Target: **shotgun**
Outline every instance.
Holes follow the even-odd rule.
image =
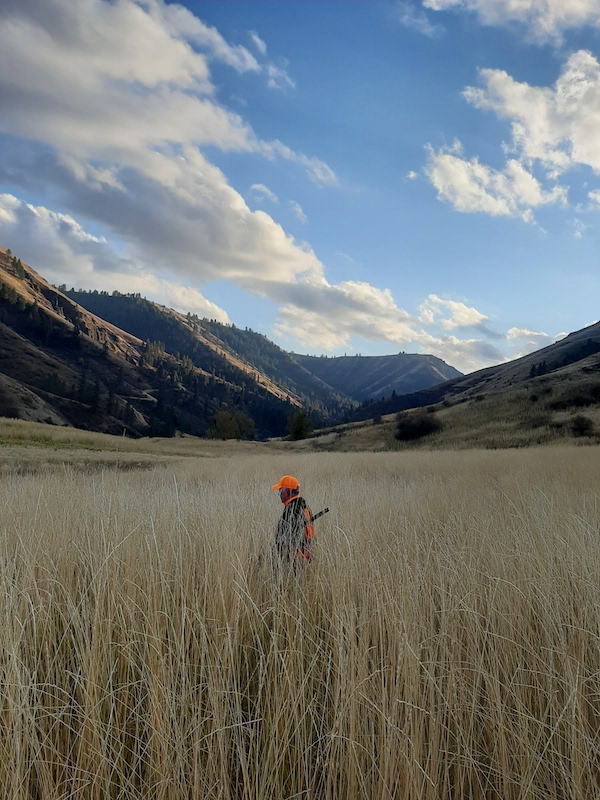
[[[311,524],[316,520],[325,514],[329,512],[329,508],[326,508],[314,515],[312,515],[309,521],[309,524]]]

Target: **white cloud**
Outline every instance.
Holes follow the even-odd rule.
[[[241,118],[214,103],[206,57],[173,31],[189,30],[197,44],[207,38],[212,55],[243,68],[252,63],[236,50],[229,50],[216,31],[200,24],[184,9],[153,0],[144,3],[85,0],[73,6],[69,0],[34,0],[26,4],[2,5],[0,12],[0,129],[2,133],[38,139],[24,155],[22,146],[0,155],[0,172],[10,173],[13,185],[36,181],[42,190],[50,184],[61,205],[105,226],[134,252],[137,259],[157,270],[167,268],[201,284],[209,280],[265,281],[274,273],[287,281],[302,273],[321,274],[323,269],[312,252],[300,246],[263,212],[250,212],[240,195],[229,186],[223,174],[206,160],[197,147],[208,143],[225,149],[258,153],[270,159],[285,159],[301,165],[315,183],[334,185],[335,175],[323,161],[297,153],[278,141],[261,143]]]
[[[435,355],[464,372],[507,360],[505,354],[494,344],[483,338],[462,339],[447,333],[435,314],[429,318],[424,312],[415,317],[397,306],[389,290],[379,290],[363,282],[347,281],[335,286],[303,284],[286,288],[290,302],[282,306],[274,330],[276,336],[303,344],[309,350],[335,351],[347,346],[351,338],[357,336],[368,341],[385,341],[397,345],[399,349],[411,348],[419,352]],[[432,294],[420,309],[421,313],[426,303],[443,306],[450,310],[454,328],[472,326],[487,317],[461,303],[440,300]],[[487,333],[482,327],[481,334],[486,337]]]
[[[265,197],[275,204],[279,204],[279,199],[276,194],[263,184],[253,184],[250,188],[253,193],[257,195]]]
[[[45,279],[57,285],[62,283],[79,288],[140,293],[149,298],[184,312],[190,311],[202,317],[214,318],[224,322],[229,322],[226,312],[208,300],[193,286],[185,286],[174,280],[161,279],[152,273],[146,266],[118,253],[104,238],[90,235],[70,216],[53,212],[44,207],[27,204],[8,194],[0,195],[0,238],[21,258],[39,271]]]
[[[411,170],[407,173],[406,178],[407,180],[412,181],[418,178],[418,173],[417,173]]]
[[[578,218],[574,218],[571,222],[571,225],[573,229],[573,234],[574,238],[578,239],[582,239],[585,233],[589,228],[583,221]]]
[[[302,166],[306,169],[306,173],[309,179],[315,184],[320,187],[333,187],[337,185],[338,181],[337,177],[333,171],[326,163],[315,157],[308,157],[303,154],[295,152],[278,140],[267,142],[261,142],[258,146],[258,151],[267,159],[273,160],[279,157]]]
[[[551,336],[544,332],[538,332],[516,327],[512,327],[507,332],[505,336],[506,340],[518,348],[511,357],[516,358],[529,354],[549,345],[555,343],[566,336],[566,333],[560,333],[554,336]]]
[[[227,316],[200,293],[209,282],[227,280],[246,292],[265,297],[281,308],[277,329],[312,348],[327,349],[344,345],[353,337],[390,342],[438,355],[462,369],[472,369],[504,358],[472,310],[460,303],[442,305],[444,313],[433,321],[432,328],[398,306],[390,292],[359,282],[327,283],[324,267],[308,245],[293,238],[264,211],[252,211],[219,169],[210,163],[203,149],[208,146],[299,165],[318,186],[336,186],[336,174],[320,159],[296,152],[280,141],[261,142],[243,118],[217,103],[209,64],[216,58],[241,73],[266,71],[245,48],[231,47],[216,30],[204,25],[184,8],[157,0],[106,2],[102,0],[29,0],[5,0],[0,5],[0,133],[4,135],[0,159],[0,180],[53,198],[54,207],[71,211],[76,218],[5,196],[0,204],[0,233],[5,244],[54,282],[91,288],[136,291],[179,308],[222,319]],[[536,201],[536,191],[516,168],[505,193]],[[478,330],[481,338],[462,340],[453,335],[467,323]],[[502,198],[501,179],[494,179],[491,190]],[[431,156],[443,164],[442,153]]]
[[[295,217],[303,224],[307,222],[307,218],[302,208],[298,202],[294,201],[290,201],[290,206]]]
[[[498,117],[511,120],[512,149],[523,158],[537,160],[549,171],[559,174],[578,164],[587,165],[600,174],[600,64],[588,51],[578,51],[569,58],[553,88],[535,87],[516,81],[505,72],[498,70],[480,70],[483,88],[468,87],[464,92],[466,99],[478,108],[495,112]]]
[[[244,119],[216,103],[208,66],[209,59],[217,58],[242,72],[263,69],[244,48],[230,48],[218,34],[180,6],[163,4],[162,0],[148,0],[142,5],[129,0],[117,3],[88,0],[73,5],[69,0],[33,0],[29,3],[0,6],[0,100],[3,110],[0,120],[0,133],[36,140],[82,159],[124,160],[124,153],[144,149],[160,150],[188,145],[217,147],[225,151],[256,153],[272,159],[281,158],[304,166],[312,182],[335,185],[335,174],[322,161],[294,151],[280,142],[261,142]],[[191,45],[204,46],[208,52],[200,52]]]
[[[305,282],[287,287],[282,297],[282,302],[287,297],[290,302],[283,302],[275,329],[277,335],[293,338],[309,347],[321,347],[326,350],[333,350],[343,346],[351,336],[359,336],[369,341],[381,340],[401,343],[414,340],[415,334],[410,315],[397,307],[389,290],[379,290],[366,283],[349,281],[332,286],[323,280],[319,282]]]
[[[444,28],[438,24],[432,23],[426,13],[415,5],[405,0],[401,0],[395,4],[395,19],[402,25],[430,38],[436,38],[444,34]]]
[[[294,89],[296,86],[295,82],[289,76],[285,68],[284,68],[271,63],[267,65],[267,70],[268,80],[267,84],[270,88],[283,90],[289,88]]]
[[[260,37],[256,32],[252,31],[250,34],[250,38],[254,46],[261,55],[266,55],[267,49],[267,45]]]
[[[243,288],[271,299],[280,309],[273,334],[290,342],[291,349],[298,349],[298,343],[310,350],[334,351],[344,347],[355,337],[375,342],[381,341],[435,355],[463,371],[469,371],[506,360],[506,356],[495,344],[488,341],[489,333],[485,328],[486,316],[463,303],[429,295],[416,316],[398,307],[389,291],[378,289],[364,282],[346,281],[336,285],[329,284],[318,269],[303,275],[291,270],[286,273],[285,259],[290,256],[285,240],[280,242],[282,257],[277,269],[264,271],[260,276],[253,265],[232,264],[225,276]],[[25,203],[10,195],[0,195],[0,242],[54,283],[91,289],[140,293],[144,296],[182,311],[227,321],[227,313],[205,298],[197,289],[198,275],[185,251],[177,248],[176,238],[187,235],[185,228],[175,231],[173,242],[160,245],[172,247],[170,272],[158,275],[150,257],[156,242],[148,242],[145,250],[133,239],[124,238],[124,246],[113,245],[101,236],[91,236],[71,217]],[[460,339],[454,332],[469,327],[477,329],[481,338]],[[315,257],[308,251],[304,253],[308,260]]]
[[[568,187],[557,183],[557,179],[577,167],[586,167],[600,175],[600,62],[588,51],[577,51],[568,58],[553,87],[538,87],[517,81],[504,71],[485,69],[479,72],[481,86],[467,87],[463,93],[466,100],[478,109],[495,113],[497,117],[510,122],[510,141],[502,146],[509,157],[503,169],[494,169],[480,163],[477,158],[466,159],[459,144],[435,151],[429,146],[427,176],[437,190],[439,199],[449,202],[459,211],[484,213],[494,216],[519,217],[531,223],[535,208],[550,204],[566,205]],[[600,192],[596,190],[588,193],[591,204],[589,208],[577,207],[577,212],[593,210],[600,198]],[[580,239],[584,229],[580,222],[575,222],[575,236]]]
[[[507,331],[506,338],[510,340],[530,339],[535,338],[541,342],[545,342],[550,339],[549,335],[543,332],[537,332],[522,328],[512,327]]]
[[[451,203],[455,209],[464,213],[483,213],[497,217],[517,217],[526,222],[534,221],[530,209],[553,203],[566,204],[567,187],[557,186],[546,192],[538,181],[518,160],[509,159],[503,171],[495,170],[480,163],[477,158],[463,159],[461,145],[457,143],[450,148],[443,148],[437,152],[431,147],[427,146],[428,158],[426,174],[438,193],[438,198]]]
[[[468,327],[476,327],[488,322],[489,318],[474,308],[460,302],[442,299],[434,294],[430,294],[419,308],[419,319],[423,322],[429,324],[440,323],[444,329],[448,331]]]
[[[600,27],[600,6],[597,0],[424,0],[424,6],[435,11],[443,11],[451,9],[463,10],[476,13],[483,24],[490,25],[504,25],[508,23],[520,23],[525,27],[532,38],[542,42],[550,40],[559,40],[564,31],[589,26]]]

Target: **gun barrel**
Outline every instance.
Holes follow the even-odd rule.
[[[329,508],[326,508],[316,514],[311,516],[310,521],[311,524],[316,520],[325,514],[329,512]]]

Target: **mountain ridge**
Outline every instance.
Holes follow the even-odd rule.
[[[463,375],[459,371],[433,355],[400,353],[380,356],[366,356],[358,355],[331,357],[303,355],[294,353],[296,360],[314,374],[340,390],[344,387],[346,392],[359,402],[394,394],[406,394],[419,389],[424,389],[446,380]]]
[[[551,375],[578,363],[585,367],[585,360],[600,352],[600,321],[582,329],[570,333],[559,341],[515,359],[452,379],[431,387],[395,398],[387,398],[358,411],[353,418],[359,420],[409,409],[422,407],[440,403],[460,402],[468,400],[478,395],[500,392],[510,387],[524,384],[531,379]]]
[[[349,419],[359,405],[358,400],[319,377],[262,334],[175,311],[134,294],[67,290],[65,285],[56,287],[7,250],[0,249],[0,377],[0,414],[127,435],[171,435],[177,431],[202,436],[266,438],[285,435],[292,416],[304,410],[315,427]]]

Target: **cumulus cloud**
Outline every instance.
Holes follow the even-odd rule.
[[[133,2],[107,3],[100,0],[85,0],[74,5],[67,0],[34,0],[25,4],[5,3],[0,8],[0,133],[36,139],[80,158],[123,159],[123,154],[141,148],[161,149],[186,145],[213,146],[225,151],[258,153],[268,158],[281,158],[303,165],[314,182],[335,183],[334,173],[321,161],[297,152],[277,142],[260,142],[248,124],[238,115],[222,107],[215,99],[208,64],[212,58],[221,60],[241,72],[262,69],[246,49],[228,46],[216,31],[204,25],[186,9],[157,0],[148,0],[143,5]],[[208,52],[199,52],[192,44],[206,47]]]
[[[550,204],[567,205],[568,187],[557,181],[576,167],[586,167],[600,175],[600,62],[588,51],[577,51],[568,58],[553,86],[534,86],[516,80],[503,70],[485,69],[479,71],[480,85],[467,87],[463,93],[466,100],[479,110],[492,112],[501,120],[507,120],[510,125],[510,140],[502,146],[508,160],[501,170],[484,165],[475,157],[466,159],[459,143],[436,150],[427,146],[428,162],[426,174],[438,193],[439,199],[451,203],[458,211],[485,213],[492,216],[518,217],[528,222],[534,221],[533,213],[536,208]],[[589,191],[590,211],[597,205],[600,191]],[[580,236],[583,231],[576,226],[575,236]]]
[[[574,238],[578,239],[582,239],[585,233],[589,226],[584,223],[580,218],[576,218],[571,221],[571,225],[573,230],[573,234]]]
[[[521,23],[526,29],[530,37],[541,42],[552,40],[558,41],[566,30],[579,28],[587,26],[600,27],[600,7],[597,0],[424,0],[424,6],[435,11],[443,11],[452,9],[468,11],[476,13],[483,24],[490,25],[504,25],[508,23]]]
[[[288,281],[300,273],[322,273],[322,266],[307,248],[301,247],[263,212],[250,212],[240,195],[229,186],[222,172],[209,163],[198,147],[208,145],[301,163],[314,182],[333,184],[336,177],[323,161],[297,153],[278,141],[260,142],[242,118],[219,106],[213,99],[206,55],[192,48],[180,32],[187,29],[196,44],[209,41],[211,57],[219,57],[243,70],[254,66],[238,49],[228,49],[216,32],[199,23],[184,9],[155,0],[146,3],[86,1],[73,5],[67,0],[33,1],[27,4],[3,4],[0,15],[0,132],[13,136],[0,158],[0,171],[18,186],[37,181],[39,192],[49,185],[59,194],[61,205],[105,226],[133,250],[138,258],[157,269],[163,264],[201,285],[208,280],[268,280],[273,273]],[[28,150],[14,144],[16,137],[35,138]]]
[[[519,82],[502,70],[483,69],[479,71],[480,87],[466,87],[463,93],[466,100],[480,110],[493,112],[500,119],[509,121],[511,139],[503,148],[508,156],[505,166],[500,170],[481,164],[477,158],[465,159],[459,143],[436,151],[429,146],[427,175],[442,200],[449,202],[459,211],[484,213],[494,216],[519,217],[528,222],[533,221],[533,211],[538,207],[550,204],[566,205],[568,188],[556,181],[575,167],[584,166],[600,175],[600,62],[588,51],[577,51],[569,57],[553,87],[538,87]],[[588,194],[593,210],[600,193],[595,189]],[[574,235],[580,239],[584,229],[576,222]]]
[[[488,317],[477,310],[461,302],[443,299],[432,293],[419,308],[420,321],[430,324],[438,321],[446,331],[469,327],[477,327],[488,321]]]
[[[508,340],[527,339],[535,338],[542,342],[546,342],[550,339],[549,335],[543,332],[537,332],[522,328],[512,327],[507,332],[506,336]]]
[[[437,191],[439,199],[449,202],[455,209],[464,213],[483,213],[497,217],[515,217],[527,222],[533,222],[532,208],[554,203],[565,204],[567,199],[567,187],[557,185],[546,191],[532,173],[518,160],[509,158],[504,170],[496,170],[484,165],[475,157],[468,159],[464,158],[461,143],[456,143],[451,147],[442,148],[436,152],[431,146],[427,147],[428,159],[426,174]]]
[[[105,238],[89,234],[69,215],[56,213],[44,207],[27,204],[9,194],[2,194],[0,198],[0,238],[27,262],[34,266],[43,265],[43,277],[55,284],[65,284],[79,288],[138,293],[186,313],[190,311],[201,317],[213,318],[223,322],[229,322],[226,312],[208,300],[195,287],[182,285],[176,281],[157,277],[145,265],[126,255],[118,253]]]
[[[393,343],[400,349],[409,348],[435,355],[465,372],[506,360],[504,352],[492,341],[486,328],[487,316],[462,302],[429,295],[414,316],[399,307],[388,290],[380,290],[365,282],[348,281],[335,285],[329,284],[319,270],[296,276],[267,272],[247,285],[248,278],[240,265],[232,265],[230,274],[238,285],[271,299],[280,308],[273,335],[288,341],[293,350],[300,344],[311,350],[334,351],[347,347],[352,338],[360,337],[368,341]],[[133,239],[119,248],[102,236],[89,234],[72,217],[22,202],[10,194],[0,195],[0,240],[27,263],[39,268],[47,279],[56,284],[64,283],[81,288],[135,292],[168,306],[227,322],[227,313],[204,297],[197,288],[197,279],[189,264],[186,270],[175,260],[179,253],[173,252],[172,271],[157,275],[148,259],[152,244],[144,252]],[[456,334],[468,328],[478,331],[479,337],[459,338]],[[513,330],[507,341],[518,338]]]
[[[3,242],[53,281],[88,288],[132,290],[187,311],[226,320],[226,314],[201,294],[212,281],[230,281],[244,291],[270,299],[280,310],[276,331],[312,348],[329,349],[344,346],[355,336],[436,354],[464,371],[503,359],[484,328],[486,318],[464,304],[435,300],[439,313],[430,325],[399,307],[389,291],[358,282],[328,283],[323,265],[307,243],[297,241],[262,210],[253,211],[208,157],[210,147],[299,166],[317,186],[336,186],[336,174],[319,158],[296,152],[279,140],[261,141],[244,119],[218,103],[209,65],[216,59],[240,73],[269,73],[246,48],[232,46],[183,7],[157,0],[106,2],[102,0],[27,0],[2,0],[0,14],[0,180],[33,195],[49,197],[59,213],[44,206],[24,203],[11,193],[0,202],[0,232]],[[516,169],[507,181],[513,194],[536,198],[535,190]],[[470,326],[480,337],[461,340],[456,334]],[[501,198],[500,179],[485,190]],[[270,189],[258,182],[253,189],[266,198]]]
[[[479,88],[469,87],[464,92],[465,98],[477,108],[493,111],[499,118],[511,120],[512,150],[525,159],[537,160],[553,175],[559,175],[575,165],[586,165],[600,174],[600,65],[595,57],[587,51],[578,51],[568,59],[554,87],[536,87],[516,81],[503,70],[481,70],[479,74],[483,86]]]
[[[399,308],[388,290],[378,290],[364,282],[348,281],[334,286],[305,284],[291,288],[288,294],[289,304],[282,303],[274,332],[279,337],[304,344],[308,348],[334,351],[346,346],[353,336],[358,336],[367,341],[385,341],[396,344],[399,349],[411,348],[420,352],[434,355],[465,372],[507,360],[506,356],[498,346],[485,338],[461,338],[447,331],[481,324],[487,317],[459,302],[444,301],[434,295],[429,296],[415,316]],[[479,331],[481,337],[488,335],[482,327]],[[442,307],[446,310],[446,317],[438,312]]]

